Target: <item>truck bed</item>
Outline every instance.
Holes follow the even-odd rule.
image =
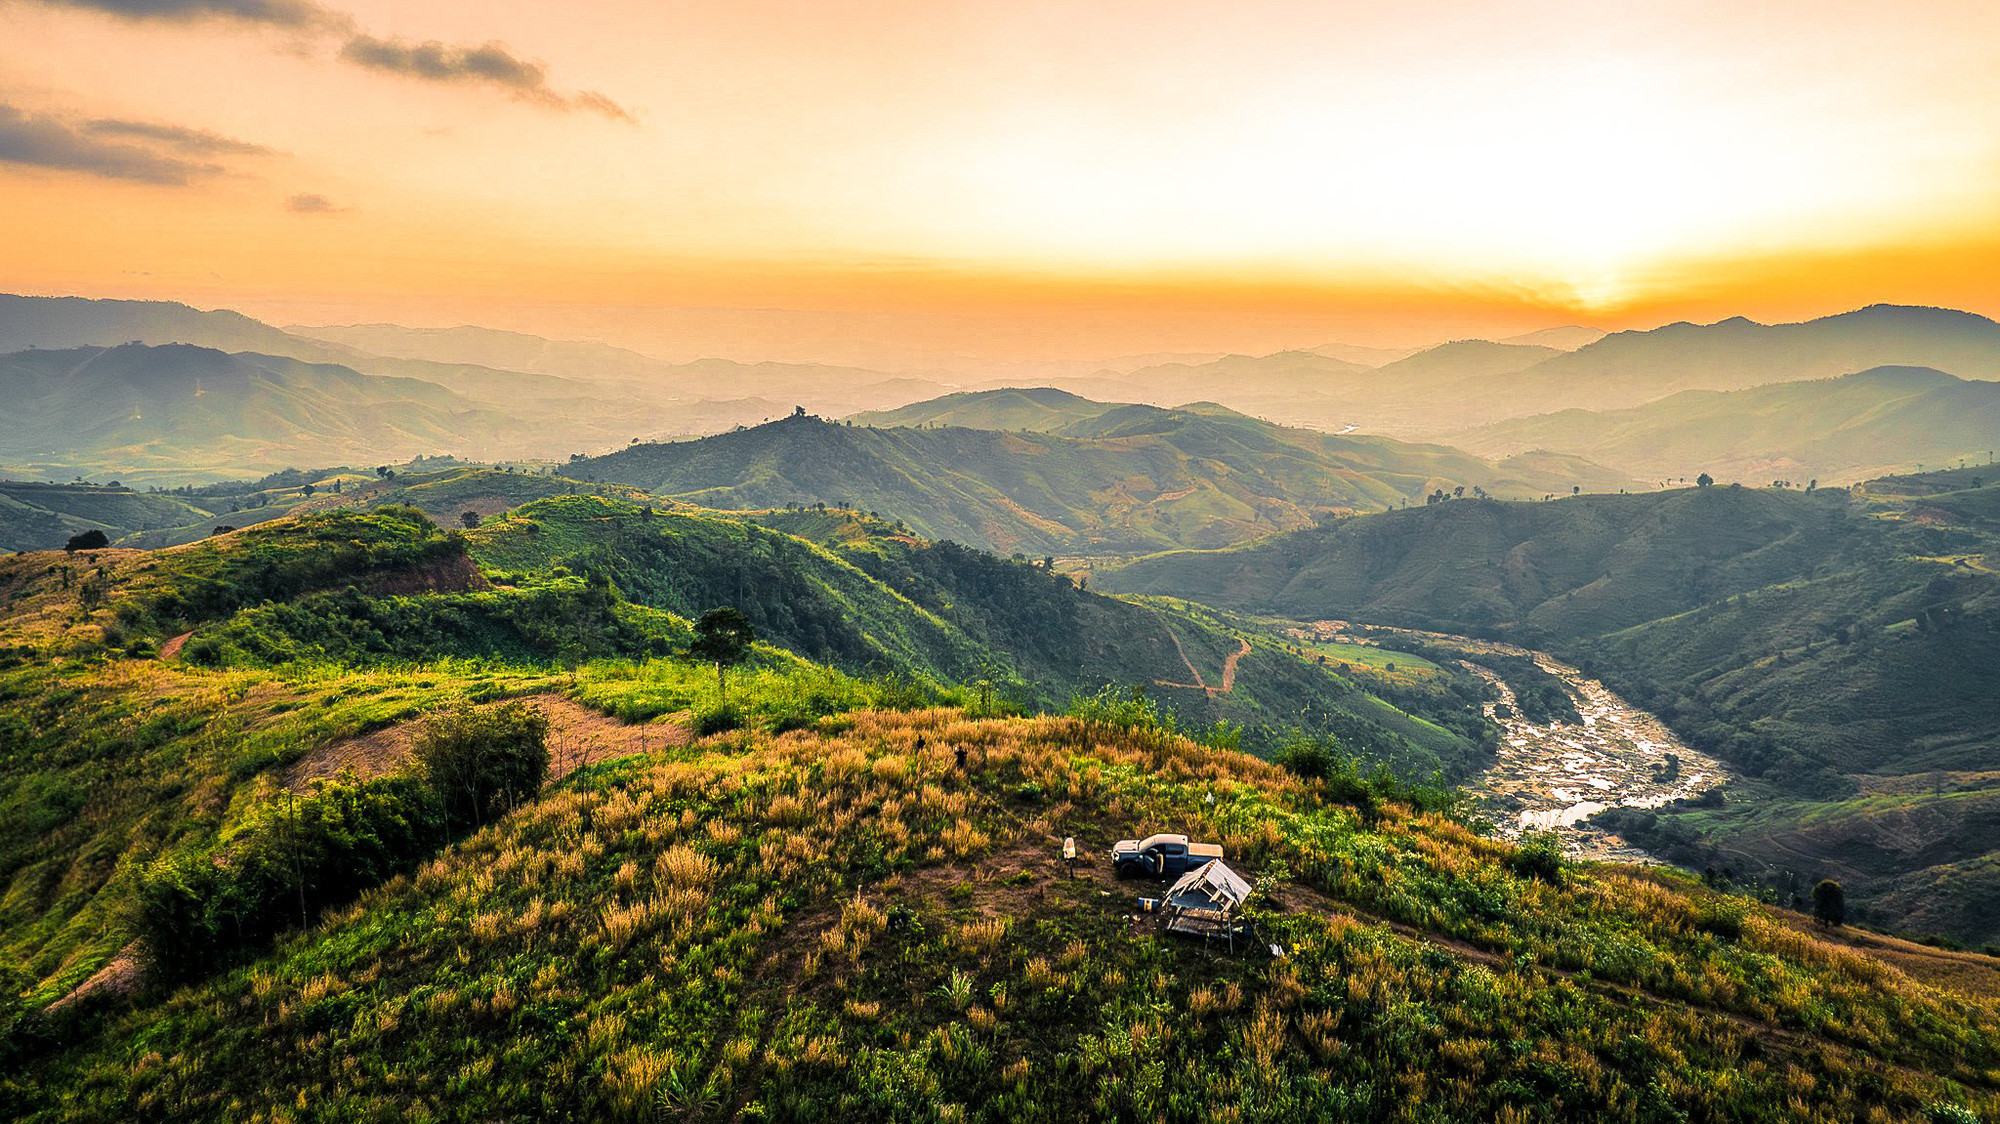
[[[1190,857],[1198,857],[1204,859],[1220,859],[1224,857],[1223,848],[1218,844],[1190,843],[1188,847],[1188,853]]]

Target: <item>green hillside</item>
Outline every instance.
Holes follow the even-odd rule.
[[[1886,923],[1918,919],[1970,940],[2000,937],[1990,837],[1977,830],[2000,786],[1990,771],[2000,749],[2000,717],[1986,672],[2000,657],[2000,577],[1996,577],[1995,485],[1963,491],[1857,500],[1848,493],[1711,488],[1632,496],[1587,496],[1544,504],[1460,503],[1343,521],[1238,550],[1163,554],[1099,576],[1104,587],[1185,596],[1224,607],[1308,618],[1346,617],[1502,637],[1568,657],[1668,722],[1685,738],[1759,779],[1760,787],[1727,813],[1665,812],[1657,821],[1698,816],[1706,858],[1792,894],[1829,870],[1851,871],[1863,904]],[[1935,774],[1969,774],[1963,794],[1909,813],[1927,822],[1951,815],[1949,837],[1914,847],[1886,843],[1872,830],[1882,805],[1855,809],[1848,828],[1786,834],[1806,820],[1838,814],[1878,778]],[[1778,832],[1760,798],[1796,800]],[[1889,905],[1928,897],[1916,914]]]
[[[1722,480],[1845,483],[1878,476],[1891,469],[1987,460],[2000,432],[2000,383],[1965,381],[1928,368],[1886,367],[1832,379],[1787,382],[1733,392],[1689,391],[1627,410],[1593,413],[1577,410],[1498,423],[1455,436],[1454,443],[1487,456],[1503,456],[1535,449],[1555,450],[1614,465],[1639,476],[1680,478],[1702,469]]]
[[[1656,1117],[1919,1120],[2000,1106],[2000,961],[1835,932],[1664,871],[1575,864],[1484,838],[1456,819],[1454,796],[1374,772],[1371,759],[1416,769],[1475,761],[1483,734],[1473,686],[1421,659],[1383,668],[1283,642],[1265,623],[1163,599],[1106,598],[1044,567],[925,541],[854,511],[772,510],[745,519],[576,493],[542,498],[449,532],[409,505],[315,510],[176,548],[0,557],[0,959],[0,1109],[17,1119],[967,1118],[1239,1118]],[[1218,842],[1258,888],[1248,951],[1213,955],[1156,931],[1099,857],[1113,839],[1176,827]],[[547,787],[458,790],[412,763],[421,745],[454,722],[489,732],[546,730]],[[727,678],[684,656],[692,613],[738,604],[765,638]],[[1340,739],[1306,780],[1238,751],[1293,723]],[[446,471],[384,495],[503,484]],[[1068,835],[1089,860],[1071,880],[1053,858]]]
[[[1216,546],[1309,524],[1325,512],[1389,507],[1440,489],[1479,487],[1501,494],[1533,494],[1601,480],[1513,476],[1453,449],[1284,429],[1213,406],[1172,410],[1123,405],[1071,422],[1055,433],[1006,432],[956,427],[872,429],[800,417],[692,442],[641,445],[569,466],[573,475],[623,483],[705,507],[755,509],[824,502],[873,511],[902,520],[924,537],[1031,555],[1136,553],[1176,545]]]
[[[207,517],[208,512],[178,497],[138,492],[122,486],[39,483],[0,480],[0,551],[37,550],[61,546],[69,537],[97,529],[114,539],[136,531],[181,525]]]
[[[279,937],[274,947],[176,988],[140,989],[89,1018],[58,1014],[54,1033],[17,1055],[3,1089],[16,1115],[34,1121],[162,1114],[181,1119],[751,1119],[800,1120],[1347,1119],[1958,1120],[2000,1109],[2000,1028],[1989,1003],[2000,976],[1987,958],[1863,945],[1661,871],[1605,866],[1542,869],[1393,790],[1302,783],[1256,760],[1159,734],[1062,719],[976,720],[956,710],[857,713],[790,735],[730,734],[590,765],[443,850],[415,841],[416,869]],[[1218,841],[1256,885],[1257,951],[1215,954],[1149,926],[1097,857],[1109,840],[1166,824]],[[1053,856],[1067,835],[1092,856],[1072,879]]]
[[[205,845],[226,837],[243,812],[301,766],[441,702],[540,693],[638,722],[667,717],[680,729],[762,724],[786,729],[850,706],[976,698],[993,709],[1066,709],[1079,693],[1105,714],[1140,714],[1224,744],[1268,748],[1291,728],[1337,736],[1363,759],[1420,774],[1462,775],[1485,754],[1476,685],[1464,679],[1390,703],[1256,625],[1170,602],[1130,603],[1087,592],[1043,568],[879,534],[839,553],[782,532],[709,514],[672,514],[592,494],[539,500],[468,532],[443,530],[411,506],[315,511],[160,552],[122,549],[0,557],[0,857],[0,947],[43,988],[68,989],[107,963],[130,939],[129,899],[140,867],[162,848]],[[678,658],[690,639],[688,619],[718,605],[739,605],[763,639],[750,665],[719,686],[713,670]]]

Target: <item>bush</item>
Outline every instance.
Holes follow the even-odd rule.
[[[1108,684],[1091,695],[1073,695],[1068,712],[1069,716],[1090,723],[1128,731],[1139,730],[1173,734],[1177,729],[1177,720],[1172,713],[1164,711],[1155,700],[1147,696],[1142,685],[1124,689]]]
[[[735,703],[719,700],[706,703],[693,709],[692,716],[694,732],[697,737],[738,729],[744,725],[744,713]]]
[[[362,891],[411,868],[442,839],[438,796],[413,776],[396,775],[374,780],[321,782],[310,794],[269,802],[233,836],[214,849],[177,851],[148,865],[141,873],[136,894],[137,928],[154,967],[167,979],[187,978],[227,963],[289,925],[314,919],[325,908],[343,903]]]
[[[517,701],[483,709],[465,705],[429,714],[413,745],[413,758],[453,819],[483,819],[502,812],[510,803],[538,792],[548,772],[547,720],[540,710]]]
[[[1565,865],[1560,839],[1554,832],[1531,832],[1523,836],[1514,854],[1509,857],[1508,864],[1516,874],[1560,886]]]
[[[1349,763],[1336,742],[1331,736],[1316,737],[1295,731],[1280,747],[1273,759],[1279,765],[1300,778],[1310,780],[1323,780],[1331,777]]]

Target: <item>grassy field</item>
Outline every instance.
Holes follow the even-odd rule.
[[[1988,1001],[2000,964],[1979,957],[1874,949],[1660,871],[1574,866],[1546,880],[1516,871],[1514,849],[1392,798],[1350,803],[1255,760],[1141,728],[1101,728],[1065,718],[980,720],[932,711],[857,713],[783,736],[737,733],[597,765],[242,966],[69,1023],[65,1045],[36,1053],[7,1080],[26,1118],[486,1119],[563,1116],[602,1119],[1348,1119],[1933,1120],[2000,1109],[2000,1028]],[[1112,839],[1169,824],[1220,842],[1257,885],[1258,937],[1286,954],[1215,955],[1134,921],[1130,894],[1093,858],[1079,879],[1063,878],[1056,843],[1074,835],[1094,854]]]

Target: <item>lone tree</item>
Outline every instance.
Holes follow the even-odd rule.
[[[1713,478],[1708,473],[1704,472],[1697,476],[1696,481],[1696,485],[1701,488],[1706,488],[1712,486],[1714,482]]]
[[[726,668],[743,661],[748,654],[755,635],[751,624],[740,610],[726,606],[709,610],[695,623],[693,640],[688,650],[690,658],[714,663],[717,669],[719,693],[726,695]]]
[[[489,813],[497,814],[516,799],[537,792],[548,772],[547,719],[540,709],[515,701],[480,710],[467,704],[429,714],[415,740],[412,753],[451,819],[483,821]]]
[[[475,511],[469,509],[461,512],[459,517],[461,525],[468,530],[478,527],[480,522],[480,515]]]
[[[92,550],[107,547],[109,543],[108,537],[102,530],[92,529],[69,538],[64,548],[66,552],[73,553],[82,550]]]
[[[1844,889],[1839,882],[1829,879],[1817,883],[1812,892],[1813,913],[1817,922],[1823,926],[1836,927],[1844,924],[1845,912]]]

